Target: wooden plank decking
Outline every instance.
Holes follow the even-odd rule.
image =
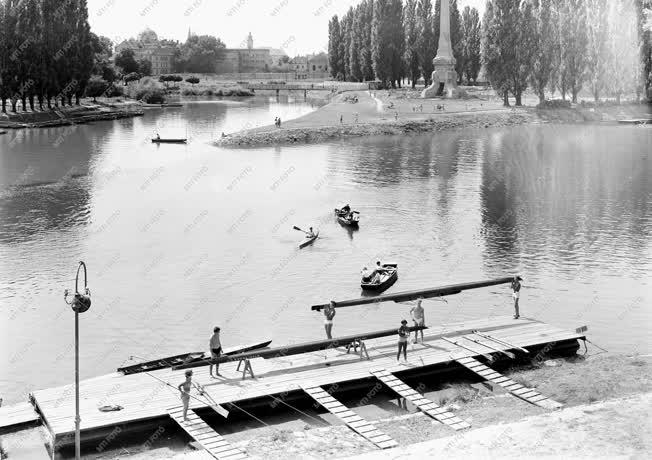
[[[33,405],[28,402],[23,402],[15,404],[0,406],[0,431],[12,427],[36,422],[41,418],[34,409]]]
[[[420,410],[441,423],[446,425],[456,430],[461,430],[471,427],[469,424],[425,397],[399,379],[393,374],[384,369],[372,370],[371,374],[378,378],[382,382],[402,397],[408,400]]]
[[[373,424],[365,420],[333,397],[321,387],[307,386],[302,389],[323,407],[340,419],[351,429],[382,449],[392,448],[398,445],[396,441],[376,428]]]
[[[240,449],[233,446],[207,424],[190,408],[187,414],[188,421],[183,421],[183,408],[179,406],[168,408],[168,412],[171,418],[176,421],[179,426],[195,440],[204,447],[208,453],[218,460],[238,460],[248,458],[246,454]]]
[[[224,379],[212,380],[208,374],[208,366],[195,369],[192,379],[202,385],[213,404],[224,404],[301,390],[300,383],[310,382],[316,386],[330,385],[370,378],[370,370],[382,368],[394,374],[427,366],[447,363],[456,360],[480,355],[440,339],[441,334],[454,338],[477,331],[484,332],[499,340],[503,340],[520,347],[541,346],[548,343],[583,338],[583,334],[565,330],[528,318],[495,317],[431,327],[426,331],[424,343],[410,346],[407,364],[396,363],[396,337],[370,340],[366,342],[370,360],[361,360],[358,355],[346,352],[345,348],[333,349],[268,360],[256,359],[251,361],[257,379],[242,380],[236,369],[237,363],[227,363],[219,366]],[[124,375],[114,373],[80,381],[80,403],[82,438],[85,432],[138,421],[146,421],[168,415],[167,408],[179,405],[178,392],[147,374]],[[74,432],[74,386],[68,385],[36,391],[32,394],[44,420],[55,438],[67,436]],[[150,373],[163,381],[176,385],[184,380],[184,370],[161,369]],[[514,348],[491,341],[491,347],[473,344],[482,353],[495,353],[497,348],[508,350]],[[108,402],[122,406],[123,410],[111,412],[100,412],[97,407]],[[202,407],[200,402],[193,400],[192,407]]]
[[[500,386],[513,395],[530,403],[548,409],[559,409],[564,405],[543,395],[532,389],[528,388],[508,378],[470,357],[466,357],[455,361],[487,380]]]

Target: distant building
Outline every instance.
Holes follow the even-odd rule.
[[[175,47],[160,42],[156,33],[150,29],[146,29],[138,35],[137,39],[131,39],[123,41],[115,47],[116,55],[125,49],[131,49],[134,53],[134,57],[137,61],[144,59],[150,62],[152,75],[157,75],[171,73],[173,70],[173,59],[175,52]]]
[[[293,58],[290,62],[290,66],[293,72],[295,72],[297,79],[320,78],[328,78],[329,74],[329,68],[328,55],[325,53],[321,53],[316,55],[300,56]]]
[[[235,73],[258,72],[267,72],[273,63],[273,59],[269,48],[253,48],[253,36],[249,33],[247,40],[247,48],[226,48],[221,59],[217,62],[217,73]]]

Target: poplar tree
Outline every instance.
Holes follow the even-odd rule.
[[[601,92],[604,90],[606,82],[608,52],[607,51],[608,23],[607,12],[607,0],[587,0],[587,39],[588,43],[587,50],[587,72],[588,80],[595,102],[599,101]]]
[[[337,15],[334,15],[329,22],[329,41],[328,45],[329,61],[329,66],[332,78],[340,79],[340,75],[344,74],[342,67],[342,60],[340,54],[340,48],[341,34],[339,20]]]
[[[365,80],[370,81],[375,78],[373,66],[372,51],[372,28],[374,4],[374,0],[364,0],[361,5],[361,14],[362,18],[361,21],[364,26],[363,33],[360,56],[362,73]]]
[[[463,35],[462,28],[462,20],[457,3],[457,0],[451,0],[450,5],[450,30],[452,51],[456,61],[455,69],[458,75],[458,84],[462,82],[465,67],[467,65],[464,53]]]
[[[468,82],[476,83],[481,66],[481,27],[479,13],[477,9],[466,6],[463,11],[462,16],[462,54],[464,61],[464,73]]]
[[[418,79],[420,75],[419,61],[417,45],[418,37],[416,14],[417,12],[417,0],[408,0],[404,6],[403,19],[403,23],[405,38],[405,49],[403,59],[404,59],[407,75],[411,83],[412,88],[415,88]]]
[[[636,16],[633,3],[628,0],[609,0],[609,16],[611,20],[609,25],[608,50],[609,59],[608,72],[608,91],[616,96],[617,103],[620,104],[622,93],[635,92],[638,81],[639,73],[639,61],[638,36],[636,27],[632,27],[636,22]]]
[[[503,99],[503,106],[509,106],[509,101],[508,97],[510,87],[509,74],[506,63],[511,59],[509,51],[503,44],[505,41],[505,30],[500,27],[502,13],[499,8],[496,0],[488,0],[486,6],[483,21],[482,57],[488,78],[493,88]]]
[[[417,7],[417,31],[418,35],[417,44],[417,53],[421,71],[426,87],[430,85],[431,81],[431,76],[434,68],[433,63],[436,53],[436,46],[435,37],[433,29],[432,12],[432,5],[431,0],[418,0]]]
[[[86,0],[79,0],[74,17],[77,23],[73,25],[77,37],[74,46],[71,50],[74,54],[73,61],[75,63],[73,77],[78,83],[74,92],[76,105],[80,105],[80,99],[83,95],[85,91],[87,83],[90,78],[92,69],[94,64],[94,55],[91,40],[91,36],[90,27],[88,23],[88,12]]]
[[[405,47],[405,38],[403,26],[403,9],[402,0],[389,0],[389,38],[391,58],[390,66],[391,70],[391,75],[392,87],[401,87],[401,82],[405,75],[405,68],[403,58]]]
[[[350,36],[349,54],[350,58],[350,69],[349,71],[351,80],[361,82],[363,79],[362,64],[361,53],[364,31],[364,27],[362,9],[362,5],[358,5],[355,9],[353,15],[353,25]]]
[[[587,32],[587,23],[586,19],[587,15],[585,0],[564,0],[562,12],[562,55],[563,77],[562,75],[563,90],[567,89],[571,91],[572,98],[572,102],[576,103],[578,94],[581,89],[586,78],[587,54],[588,37]]]
[[[552,20],[552,15],[551,0],[534,0],[533,5],[534,23],[531,40],[531,52],[533,56],[530,78],[530,84],[537,95],[541,104],[545,101],[545,90],[551,79],[555,58],[555,43],[554,26]]]
[[[381,83],[383,87],[391,86],[392,71],[391,67],[392,59],[391,39],[390,10],[391,9],[390,0],[375,0],[374,5],[372,28],[372,59],[375,76]]]

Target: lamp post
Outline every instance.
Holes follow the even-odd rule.
[[[81,421],[79,413],[79,313],[83,313],[89,309],[91,305],[90,291],[87,285],[87,273],[86,264],[81,260],[77,269],[75,281],[75,293],[71,300],[68,299],[69,293],[68,288],[64,292],[64,301],[69,305],[75,313],[75,406],[76,410],[75,425],[75,456],[76,460],[80,460],[80,423]],[[78,284],[80,271],[83,267],[84,277],[84,294],[79,292]]]

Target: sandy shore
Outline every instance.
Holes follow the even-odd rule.
[[[526,98],[524,107],[503,107],[502,102],[490,92],[478,90],[469,94],[469,99],[421,99],[417,90],[404,89],[388,91],[350,91],[335,95],[328,104],[313,112],[296,119],[283,122],[281,128],[271,125],[233,133],[215,142],[219,146],[254,146],[311,142],[321,142],[340,138],[376,135],[389,135],[421,133],[464,128],[483,128],[533,123],[599,121],[616,119],[621,116],[631,116],[631,110],[625,107],[600,110],[579,107],[571,109],[539,110],[535,108],[536,98]]]

